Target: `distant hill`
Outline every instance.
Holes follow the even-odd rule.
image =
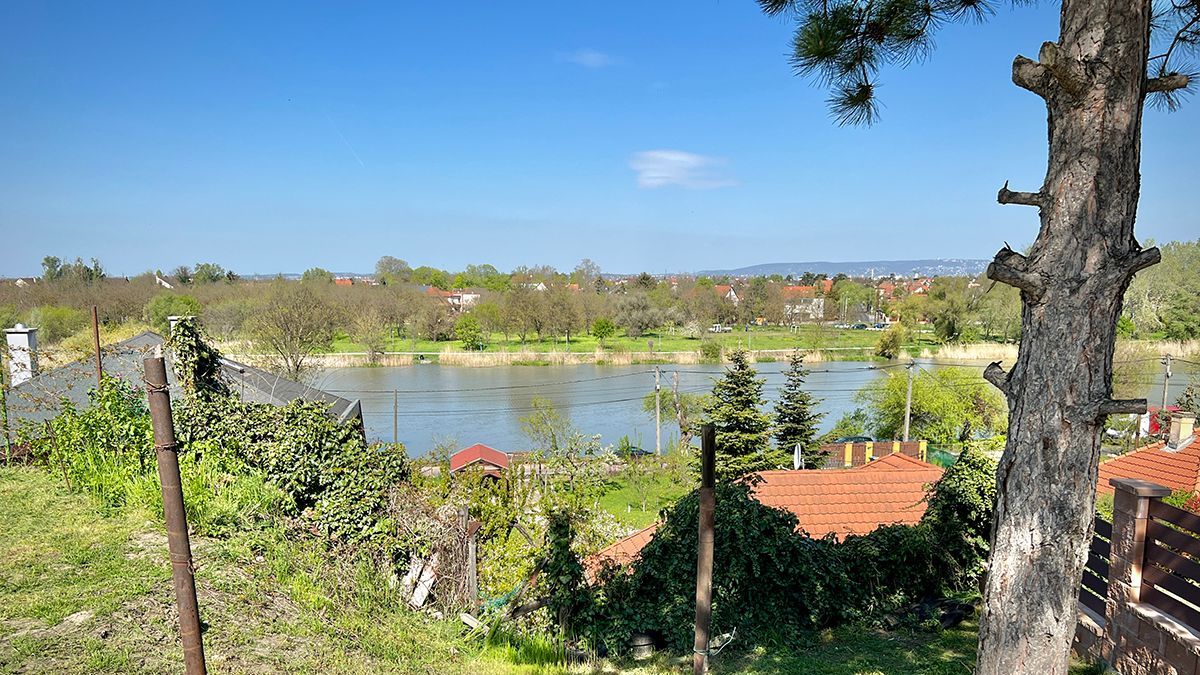
[[[981,259],[951,259],[884,260],[853,262],[833,262],[825,261],[758,264],[734,269],[698,271],[697,275],[716,276],[769,276],[774,274],[800,276],[807,272],[831,275],[844,274],[855,277],[904,276],[977,275],[983,272],[990,261]]]

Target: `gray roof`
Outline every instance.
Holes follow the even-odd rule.
[[[58,415],[64,397],[81,409],[89,403],[88,393],[96,384],[94,359],[83,359],[55,369],[40,372],[28,381],[10,388],[6,400],[10,427],[14,430],[29,424],[39,424]],[[223,374],[233,391],[245,401],[281,405],[300,399],[327,404],[329,414],[343,421],[361,416],[361,406],[358,400],[352,401],[229,359],[222,359]],[[141,386],[143,378],[143,359],[154,356],[156,348],[165,347],[165,339],[156,333],[148,331],[134,337],[102,348],[103,372]],[[172,397],[181,395],[172,367],[167,367],[167,375]],[[170,366],[171,356],[169,350],[163,350]]]

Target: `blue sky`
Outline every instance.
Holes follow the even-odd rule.
[[[677,271],[781,261],[990,256],[1005,240],[1019,247],[1037,235],[1035,210],[995,204],[995,192],[1008,179],[1014,189],[1037,189],[1045,171],[1045,112],[1040,100],[1008,82],[1012,58],[1058,36],[1056,4],[1000,10],[988,24],[947,28],[928,62],[882,75],[883,120],[872,128],[838,128],[827,116],[824,90],[792,74],[787,58],[790,23],[761,15],[752,0],[573,3],[139,3],[8,2],[0,3],[0,275],[36,274],[43,255],[98,257],[117,275],[212,260],[242,273],[267,273],[321,266],[338,271],[369,271],[381,254],[452,269],[487,261],[501,268],[544,263],[568,270],[587,256],[609,271]],[[1191,197],[1200,166],[1198,101],[1175,114],[1147,111],[1144,130],[1143,189],[1137,232],[1144,241],[1195,238],[1200,228]]]

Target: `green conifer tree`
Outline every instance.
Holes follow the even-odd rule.
[[[734,479],[756,471],[783,468],[789,464],[788,454],[770,448],[769,439],[771,423],[770,416],[762,410],[765,403],[763,396],[763,380],[750,365],[745,350],[736,350],[729,355],[732,365],[727,369],[724,377],[716,382],[705,412],[708,420],[714,424],[716,433],[716,474],[719,479]]]
[[[817,426],[824,414],[812,411],[816,401],[803,387],[809,371],[803,367],[803,354],[797,350],[790,356],[790,366],[785,375],[786,379],[775,407],[773,434],[780,452],[787,454],[793,453],[796,446],[800,446],[804,469],[822,468],[827,454],[820,451]]]

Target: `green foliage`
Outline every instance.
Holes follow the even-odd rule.
[[[78,257],[72,262],[65,262],[54,256],[47,256],[42,260],[43,274],[43,279],[47,282],[71,281],[81,283],[90,284],[105,278],[106,274],[101,264],[96,258],[92,258],[89,265]]]
[[[969,444],[935,485],[929,496],[924,520],[937,529],[950,557],[962,563],[959,573],[974,578],[983,572],[982,566],[990,551],[989,542],[996,497],[996,461],[982,450],[978,444]]]
[[[176,378],[186,394],[203,398],[228,396],[231,392],[222,374],[221,354],[206,341],[195,319],[189,317],[178,320],[168,343],[174,352],[173,366]]]
[[[639,337],[645,332],[660,325],[662,321],[662,314],[651,302],[645,292],[637,292],[619,297],[616,303],[616,323],[623,327],[629,337]]]
[[[1175,404],[1182,411],[1192,412],[1194,414],[1200,414],[1200,393],[1198,390],[1197,384],[1193,379],[1185,388],[1176,399]]]
[[[1171,339],[1182,340],[1200,337],[1200,241],[1169,242],[1161,246],[1162,262],[1140,272],[1131,282],[1125,295],[1123,315],[1133,322],[1138,336],[1161,332]]]
[[[591,334],[600,341],[601,345],[607,339],[615,335],[617,327],[613,321],[606,317],[600,317],[594,321],[590,329]]]
[[[88,314],[83,311],[64,306],[44,305],[34,308],[29,315],[28,325],[39,329],[39,339],[47,343],[57,342],[85,328],[89,322]]]
[[[895,359],[902,353],[904,344],[908,339],[908,332],[903,323],[897,323],[888,327],[881,335],[875,350],[875,355],[888,359]]]
[[[334,279],[333,273],[325,269],[318,267],[306,269],[301,276],[301,282],[316,283],[333,283]]]
[[[394,554],[397,542],[382,516],[390,489],[408,478],[408,466],[402,445],[366,445],[357,424],[342,424],[328,415],[323,404],[297,400],[283,406],[243,402],[231,397],[191,398],[178,402],[176,420],[180,442],[192,452],[230,457],[260,470],[293,500],[297,509],[328,537],[355,542],[373,539],[389,554]]]
[[[583,569],[579,556],[572,548],[574,537],[572,516],[569,512],[556,510],[549,513],[547,519],[546,551],[544,555],[541,578],[544,584],[543,597],[547,607],[560,633],[568,637],[574,634],[574,619],[582,612],[590,609],[590,597],[586,592]]]
[[[814,540],[798,530],[795,514],[761,504],[746,483],[719,482],[716,489],[712,631],[717,634],[737,628],[739,648],[746,649],[794,641],[805,631],[847,623],[875,623],[924,599],[972,589],[984,567],[979,541],[986,541],[995,492],[994,465],[970,454],[964,464],[932,487],[930,509],[918,525],[886,525],[866,535]],[[692,641],[699,500],[696,490],[662,513],[660,526],[631,569],[616,567],[601,572],[595,593],[597,606],[589,633],[593,639],[619,652],[632,631],[660,632],[672,652],[691,652]]]
[[[203,310],[201,303],[192,296],[174,293],[167,291],[154,296],[145,306],[144,315],[145,320],[158,332],[165,335],[169,329],[169,323],[168,318],[172,316],[199,316]]]
[[[832,442],[840,438],[866,435],[868,422],[867,412],[861,408],[855,408],[854,410],[844,413],[830,430],[821,439],[822,443]]]
[[[716,431],[716,473],[719,478],[736,478],[757,471],[781,468],[789,465],[790,453],[770,447],[769,442],[771,419],[762,409],[765,404],[762,391],[764,381],[750,365],[745,351],[737,350],[730,354],[731,365],[722,379],[716,381],[705,412],[707,421],[714,424]]]
[[[377,262],[375,268],[375,276],[378,282],[385,285],[393,285],[406,282],[412,277],[412,270],[406,261],[390,256],[382,256]]]
[[[487,346],[487,337],[478,320],[472,314],[464,314],[457,319],[454,328],[457,339],[461,341],[464,349],[471,351],[483,351]]]
[[[710,339],[701,340],[700,349],[699,347],[701,361],[708,363],[718,363],[722,360],[723,350],[721,345],[718,341]]]
[[[232,280],[234,276],[232,272],[228,272],[221,266],[215,263],[197,263],[191,275],[191,282],[195,284],[205,284],[216,283],[222,281]]]
[[[821,468],[826,458],[825,453],[821,452],[817,437],[817,428],[824,414],[813,411],[817,401],[803,388],[808,372],[803,366],[803,354],[796,350],[789,359],[789,368],[785,374],[785,381],[775,408],[773,433],[779,452],[792,453],[796,445],[800,447],[804,467],[809,468]]]
[[[910,438],[925,439],[937,444],[956,443],[1004,432],[1007,422],[1007,409],[1002,396],[976,373],[963,368],[942,368],[932,372],[920,369],[913,375]],[[876,438],[899,438],[903,430],[907,382],[905,373],[891,373],[881,385],[875,383],[856,394],[856,400],[867,404],[870,428]]]

